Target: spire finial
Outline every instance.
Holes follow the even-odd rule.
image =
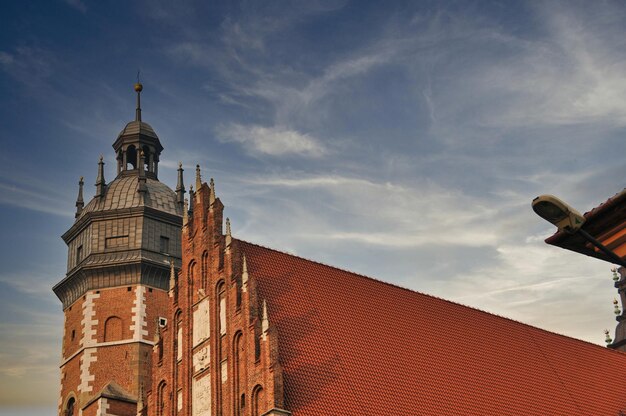
[[[76,203],[76,209],[75,218],[79,218],[78,217],[81,213],[84,207],[83,193],[83,189],[84,181],[82,175],[79,180],[79,189],[77,198]]]
[[[182,167],[182,162],[179,162],[177,185],[177,186],[175,191],[177,196],[177,203],[182,207],[184,204],[184,196],[185,190],[183,178],[183,173],[184,169]]]
[[[198,191],[200,189],[201,185],[201,173],[200,166],[198,163],[196,166],[196,174],[195,183],[196,191]]]
[[[104,196],[106,183],[104,177],[104,166],[103,157],[104,156],[100,155],[98,165],[98,172],[96,182],[96,197],[100,197]]]
[[[267,311],[267,304],[265,299],[263,300],[262,321],[262,338],[264,342],[266,340],[266,336],[269,328],[269,323]]]
[[[140,75],[140,71],[138,71],[137,76],[137,81],[134,85],[134,89],[137,93],[137,99],[136,116],[135,121],[137,121],[141,122],[141,111],[140,98],[140,94],[143,88],[143,86],[140,82],[139,75]]]

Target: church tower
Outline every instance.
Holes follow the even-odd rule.
[[[175,192],[158,180],[158,164],[163,147],[152,126],[142,121],[140,99],[142,84],[136,83],[137,102],[135,119],[126,125],[113,144],[117,163],[114,180],[107,185],[103,157],[98,162],[95,196],[85,205],[83,199],[83,178],[80,179],[74,224],[62,237],[68,247],[67,275],[52,289],[62,302],[65,320],[62,346],[61,383],[58,411],[60,416],[136,415],[138,406],[142,408],[146,389],[150,384],[151,359],[155,336],[161,325],[166,325],[170,268],[181,268],[181,233],[184,193],[181,167],[178,171],[178,185]]]

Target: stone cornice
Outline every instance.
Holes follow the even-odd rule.
[[[136,207],[101,211],[93,211],[85,213],[82,217],[71,226],[69,230],[62,235],[62,238],[67,245],[71,241],[92,222],[95,220],[120,219],[120,218],[139,217],[149,218],[180,227],[182,226],[182,217],[152,208],[153,207],[140,206]]]

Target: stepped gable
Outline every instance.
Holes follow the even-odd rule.
[[[280,360],[284,376],[285,408],[299,416],[331,414],[463,415],[498,416],[505,414],[541,415],[617,415],[626,410],[626,398],[614,393],[616,387],[626,382],[626,375],[617,369],[626,367],[626,354],[527,325],[451,302],[398,287],[359,275],[239,240],[240,251],[246,256],[250,276],[256,280],[259,299],[266,299],[269,318],[277,331]]]

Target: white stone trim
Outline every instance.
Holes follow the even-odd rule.
[[[83,318],[81,322],[83,329],[80,344],[83,350],[83,354],[80,361],[80,383],[78,387],[78,392],[81,393],[91,392],[92,388],[88,383],[95,379],[95,375],[90,373],[90,365],[97,360],[96,353],[96,348],[92,347],[98,343],[96,337],[98,320],[94,319],[96,314],[95,307],[95,300],[99,298],[100,294],[91,291],[86,293],[83,305]]]
[[[106,398],[103,397],[98,400],[98,407],[96,412],[96,416],[113,416],[108,413],[109,406],[110,407]]]
[[[58,410],[59,414],[61,414],[63,403],[63,395],[62,397],[63,389],[63,385],[64,375],[62,367],[60,373],[61,376],[59,392],[58,406]]]
[[[91,374],[89,370],[92,363],[97,361],[97,357],[96,355],[97,349],[92,347],[89,348],[85,348],[83,355],[81,358],[80,367],[81,374],[80,375],[80,384],[78,387],[78,391],[82,393],[91,392],[92,388],[88,383],[95,380],[95,375]]]
[[[133,335],[133,339],[136,341],[140,341],[148,336],[148,330],[143,328],[147,326],[146,305],[146,298],[145,300],[146,287],[142,285],[137,285],[135,292],[136,294],[134,304],[131,310],[133,314],[132,319],[132,323],[130,326],[130,330]]]
[[[83,309],[83,317],[81,324],[83,328],[82,335],[80,342],[80,346],[85,347],[91,346],[97,342],[96,337],[96,333],[98,322],[98,320],[94,319],[96,313],[95,308],[95,300],[101,295],[92,291],[86,293],[82,309]]]

